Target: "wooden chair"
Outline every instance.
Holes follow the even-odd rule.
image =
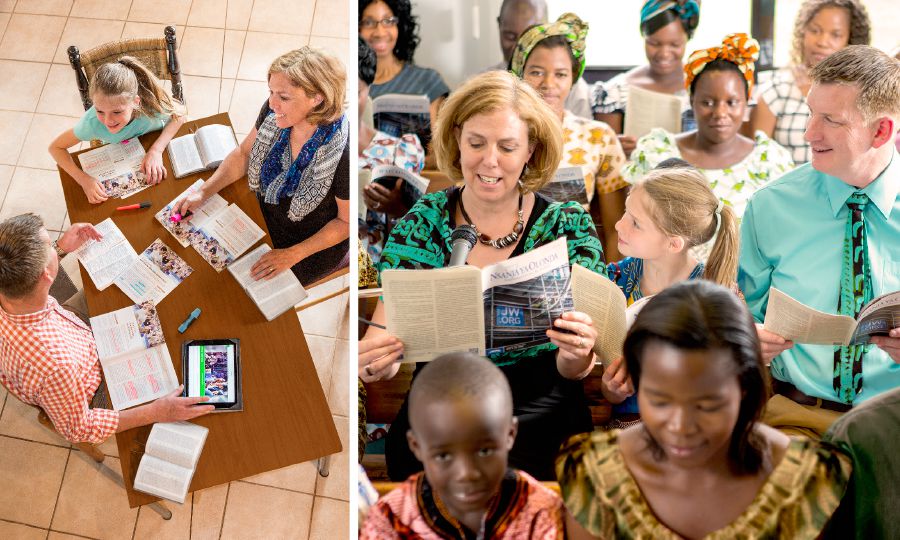
[[[151,38],[129,39],[104,44],[82,53],[73,45],[68,48],[69,61],[76,74],[76,80],[85,111],[91,108],[92,102],[88,91],[91,78],[98,68],[104,64],[117,61],[121,57],[127,55],[138,59],[161,80],[170,80],[172,84],[172,95],[184,104],[182,80],[176,52],[176,35],[174,26],[167,26],[164,31],[165,38]]]

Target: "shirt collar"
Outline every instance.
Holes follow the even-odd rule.
[[[29,326],[41,322],[53,311],[59,308],[58,302],[52,296],[48,296],[47,302],[44,308],[35,312],[24,314],[14,314],[7,312],[0,306],[0,314],[12,323],[21,326]]]
[[[889,218],[892,210],[900,192],[900,155],[894,150],[891,162],[881,175],[860,191],[866,194],[885,219]],[[827,194],[835,217],[845,208],[847,200],[858,189],[830,175],[824,175]]]

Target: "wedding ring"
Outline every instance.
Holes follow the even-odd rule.
[[[374,375],[371,369],[371,367],[370,365],[366,365],[364,369],[365,373],[369,376],[373,376]]]

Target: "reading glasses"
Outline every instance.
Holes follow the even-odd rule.
[[[391,28],[396,27],[399,21],[399,18],[395,16],[391,16],[380,20],[370,18],[366,18],[360,21],[360,27],[366,29],[375,29],[379,24],[386,28]]]

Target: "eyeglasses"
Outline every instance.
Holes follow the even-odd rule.
[[[399,21],[399,18],[395,16],[390,16],[392,17],[387,17],[379,21],[371,18],[366,18],[359,22],[361,28],[369,30],[374,29],[380,24],[386,28],[391,28],[396,27]]]

